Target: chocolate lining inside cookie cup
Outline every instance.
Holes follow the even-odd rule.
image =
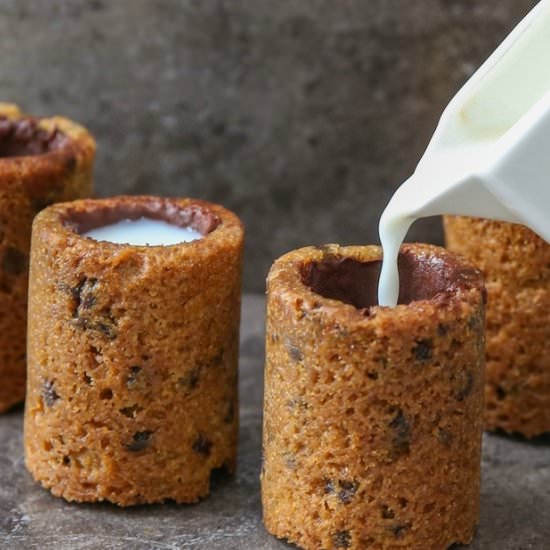
[[[29,117],[14,119],[0,116],[0,158],[8,158],[40,155],[52,152],[61,149],[69,142],[69,138],[57,128],[49,130],[42,128],[36,119]]]
[[[322,259],[305,261],[301,266],[300,271],[302,283],[315,293],[325,298],[339,301],[353,306],[358,309],[367,310],[378,305],[377,294],[379,278],[382,264],[381,260],[364,261],[338,254],[327,254]],[[400,280],[399,305],[406,305],[416,301],[440,299],[462,287],[471,288],[473,279],[478,279],[477,271],[462,268],[452,255],[438,256],[424,253],[418,254],[411,248],[404,247],[399,255],[398,261]]]
[[[67,209],[63,216],[63,224],[78,234],[82,235],[91,230],[116,223],[123,220],[136,220],[142,218],[147,218],[162,221],[183,228],[191,228],[205,236],[212,232],[220,225],[221,221],[219,217],[202,204],[189,204],[183,207],[175,201],[154,197],[136,197],[136,199],[128,198],[121,200],[110,200],[106,202],[98,201],[94,203],[90,203],[86,209]]]

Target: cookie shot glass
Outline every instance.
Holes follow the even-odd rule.
[[[264,523],[269,532],[307,549],[419,548],[439,550],[472,540],[479,513],[480,471],[484,369],[484,288],[481,274],[461,258],[431,245],[403,245],[399,261],[401,283],[399,305],[395,308],[378,307],[376,298],[381,254],[379,246],[347,247],[329,245],[290,252],[275,262],[268,276],[268,296],[263,441],[264,458],[261,477]]]
[[[520,434],[526,437],[533,437],[550,431],[550,245],[526,227],[520,225],[474,218],[446,216],[444,221],[447,247],[463,255],[484,273],[488,295],[486,327],[487,345],[486,407],[485,412],[486,429]]]
[[[0,352],[0,413],[24,399],[25,389],[27,303],[28,263],[32,220],[36,213],[51,203],[87,197],[92,193],[93,164],[95,153],[95,143],[92,137],[84,128],[65,118],[36,118],[23,114],[16,105],[0,103]]]
[[[33,477],[54,494],[71,501],[109,501],[123,506],[172,500],[181,503],[194,502],[208,494],[211,472],[221,467],[231,472],[235,469],[238,422],[237,368],[243,228],[238,218],[223,207],[198,200],[141,196],[71,202],[52,206],[37,215],[33,227],[30,275],[29,321],[29,362],[24,439],[26,464]]]

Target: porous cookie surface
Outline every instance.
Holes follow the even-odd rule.
[[[66,119],[58,117],[37,119],[23,115],[15,105],[0,103],[0,344],[0,413],[23,400],[25,391],[27,301],[28,260],[33,216],[48,204],[90,196],[92,190],[92,171],[95,152],[95,142],[85,129]]]
[[[442,550],[454,543],[468,543],[472,538],[479,511],[480,456],[483,400],[483,286],[480,273],[458,258],[439,248],[422,245],[408,245],[403,248],[404,260],[420,261],[427,275],[423,280],[420,272],[409,281],[409,295],[402,289],[403,304],[391,309],[374,306],[378,268],[369,269],[382,255],[378,247],[342,247],[332,246],[294,251],[276,261],[268,277],[268,297],[263,448],[262,497],[265,525],[270,532],[308,549],[391,549]],[[440,288],[421,296],[430,285]]]
[[[487,316],[487,334],[486,427],[491,430],[500,429],[510,432],[517,432],[529,437],[550,431],[550,245],[524,226],[486,220],[460,217],[446,217],[445,222],[446,241],[449,248],[464,255],[484,273],[488,293]]]
[[[39,215],[34,223],[30,280],[28,393],[25,415],[25,441],[26,463],[33,476],[58,496],[77,501],[108,500],[123,506],[172,499],[178,502],[193,502],[208,493],[211,470],[224,466],[231,471],[235,466],[238,414],[237,389],[238,332],[240,309],[240,283],[243,228],[236,216],[219,206],[190,199],[160,199],[148,197],[121,197],[99,201],[80,201],[50,207]],[[87,224],[96,224],[114,209],[129,215],[141,213],[190,224],[205,235],[201,240],[170,246],[132,246],[95,241],[77,234]]]

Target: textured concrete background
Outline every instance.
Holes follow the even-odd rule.
[[[243,217],[248,229],[245,288],[263,291],[265,275],[272,259],[292,247],[325,242],[358,243],[377,242],[376,220],[394,188],[411,172],[450,96],[535,1],[531,0],[154,0],[0,0],[0,92],[2,99],[16,101],[29,112],[40,115],[62,113],[87,125],[98,138],[97,185],[98,194],[143,193],[196,196],[225,204]],[[438,242],[442,238],[437,221],[418,225],[411,238]]]

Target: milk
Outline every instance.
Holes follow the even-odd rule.
[[[194,229],[187,227],[181,227],[162,221],[143,217],[135,220],[125,219],[118,222],[93,229],[83,234],[84,236],[89,237],[98,241],[106,241],[114,243],[144,246],[172,245],[201,239],[203,235]]]
[[[550,0],[543,0],[514,30],[464,86],[447,106],[431,141],[415,172],[395,193],[381,216],[379,230],[384,256],[379,285],[379,305],[394,307],[397,303],[399,287],[397,264],[398,251],[412,223],[420,217],[443,214],[467,215],[525,224],[550,243]]]

